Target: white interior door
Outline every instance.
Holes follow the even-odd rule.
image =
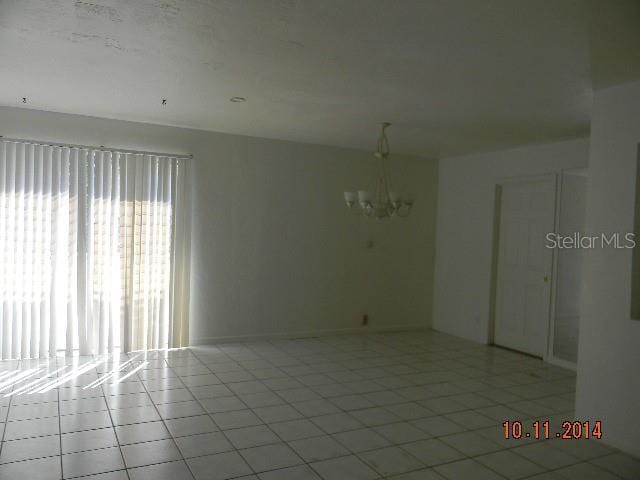
[[[552,250],[546,247],[546,234],[554,231],[555,221],[555,202],[556,186],[555,175],[507,182],[501,184],[501,193],[495,313],[495,327],[494,340],[496,344],[542,357],[546,353],[551,297]]]

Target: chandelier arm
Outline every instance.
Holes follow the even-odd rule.
[[[401,213],[403,207],[398,208],[396,211],[397,216],[401,218],[406,218],[410,215],[411,211],[411,207],[410,206],[406,206],[405,213],[403,214]]]
[[[392,216],[397,214],[397,209],[391,204],[390,203],[387,207],[387,210],[388,216]]]

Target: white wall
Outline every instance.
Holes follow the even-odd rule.
[[[448,158],[439,161],[437,226],[436,231],[436,258],[434,292],[433,328],[476,341],[486,343],[489,338],[490,296],[495,184],[497,179],[502,178],[555,172],[567,168],[586,167],[588,159],[588,139],[580,139],[520,148],[503,151]]]
[[[586,251],[585,259],[578,360],[578,371],[576,417],[582,419],[601,419],[603,423],[603,440],[640,456],[640,321],[630,319],[631,250],[618,250],[606,248]],[[586,231],[591,234],[633,231],[635,194],[636,164],[640,139],[640,81],[599,91],[595,95],[592,119],[587,200]]]
[[[371,328],[428,327],[431,313],[437,162],[411,157],[392,157],[392,172],[402,171],[402,184],[417,193],[417,204],[411,217],[405,220],[379,221],[351,217],[342,200],[342,190],[366,187],[376,170],[372,155],[366,152],[128,122],[0,107],[0,134],[9,137],[193,154],[192,169],[191,340],[196,342],[233,337],[312,333],[349,329],[364,330],[360,325],[362,313],[369,313]],[[365,248],[368,240],[375,240],[374,249]],[[372,148],[378,135],[373,129]]]

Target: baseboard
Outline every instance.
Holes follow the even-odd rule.
[[[476,336],[468,334],[468,332],[460,332],[449,329],[436,326],[431,326],[431,329],[437,332],[456,337],[460,339],[482,344],[484,345],[488,345],[490,344],[488,336],[482,336],[482,338],[476,338]]]
[[[403,332],[429,330],[429,326],[403,325],[380,327],[374,328],[370,327],[350,328],[338,329],[316,330],[297,332],[287,332],[271,334],[210,337],[196,338],[190,339],[190,345],[202,345],[222,343],[231,343],[289,339],[301,339],[311,337],[317,337],[337,335],[363,335],[380,333]]]

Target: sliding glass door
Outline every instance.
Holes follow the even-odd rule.
[[[176,220],[182,160],[175,157],[46,145],[14,141],[1,141],[0,149],[0,358],[26,358],[50,356],[61,350],[83,354],[99,354],[121,349],[126,351],[176,346],[174,318],[184,318],[181,314],[176,315],[175,286],[177,229]]]

